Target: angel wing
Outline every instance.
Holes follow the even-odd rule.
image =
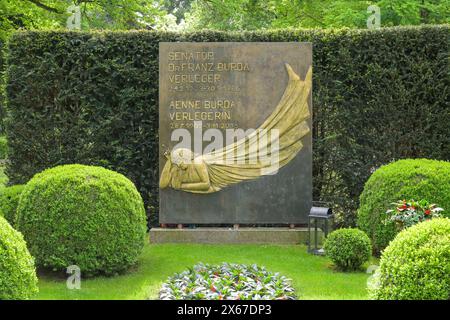
[[[263,175],[272,174],[292,160],[303,147],[301,140],[310,130],[307,121],[310,116],[308,100],[312,85],[312,70],[310,66],[304,81],[293,71],[290,65],[286,64],[289,81],[282,97],[274,111],[257,130],[245,137],[220,149],[207,154],[201,155],[201,159],[197,159],[197,163],[203,163],[207,166],[210,188],[204,194],[218,191],[225,187],[239,182],[258,178]]]

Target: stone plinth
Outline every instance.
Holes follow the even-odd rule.
[[[182,229],[158,228],[152,228],[150,231],[150,243],[196,243],[219,244],[307,244],[308,238],[308,232],[307,228],[241,228],[237,229],[229,228],[199,228],[192,229],[188,228]]]

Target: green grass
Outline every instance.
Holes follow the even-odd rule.
[[[148,297],[152,299],[157,299],[160,286],[167,278],[175,272],[181,272],[199,262],[211,263],[230,262],[251,264],[255,263],[267,267],[270,271],[279,272],[291,279],[300,299],[367,299],[366,282],[369,275],[363,271],[351,273],[336,272],[328,258],[307,254],[305,246],[293,245],[212,245],[190,244],[165,244],[146,246],[137,266],[127,274],[110,278],[101,277],[92,279],[82,279],[80,290],[68,290],[64,279],[48,275],[40,274],[39,293],[35,298],[40,299],[144,299]]]

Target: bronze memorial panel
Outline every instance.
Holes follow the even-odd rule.
[[[159,54],[159,119],[160,223],[209,224],[276,224],[305,223],[312,203],[312,49],[309,43],[160,43]]]

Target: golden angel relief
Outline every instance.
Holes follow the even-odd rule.
[[[311,131],[307,122],[310,117],[308,99],[312,84],[312,71],[310,67],[303,81],[292,69],[290,65],[285,64],[289,78],[288,84],[281,99],[273,112],[262,124],[259,128],[245,137],[218,150],[200,155],[195,155],[191,150],[184,148],[178,148],[165,153],[166,161],[160,177],[160,188],[171,188],[193,193],[213,193],[233,184],[243,181],[256,179],[265,174],[273,174],[273,168],[281,168],[291,161],[303,147],[301,139]],[[257,157],[262,149],[267,150],[275,143],[273,139],[264,139],[265,143],[261,144],[261,140],[255,137],[261,132],[269,132],[275,128],[277,132],[277,159],[275,164],[265,158]],[[248,161],[253,158],[256,161]]]

